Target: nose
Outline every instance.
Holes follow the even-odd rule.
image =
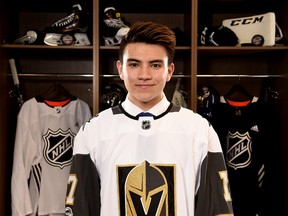
[[[146,80],[151,79],[152,76],[151,75],[150,67],[148,66],[143,66],[139,69],[138,74],[138,79]]]

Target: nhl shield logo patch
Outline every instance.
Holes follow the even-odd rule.
[[[150,120],[143,120],[142,123],[142,128],[143,130],[147,130],[151,128],[151,124]]]
[[[64,131],[61,129],[56,130],[58,131],[53,131],[49,129],[48,129],[47,133],[43,136],[44,142],[44,150],[43,154],[46,162],[52,166],[55,166],[61,168],[61,169],[71,164],[72,160],[73,150],[73,143],[75,135],[71,130],[71,129],[66,130],[68,131]]]
[[[227,159],[227,165],[235,169],[247,167],[251,162],[251,158],[252,144],[251,137],[250,137],[248,132],[241,134],[238,131],[234,133],[228,133],[227,140],[227,149],[226,153]]]

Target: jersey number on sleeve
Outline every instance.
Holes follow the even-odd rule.
[[[69,205],[73,205],[74,203],[74,197],[76,189],[76,188],[78,181],[77,176],[74,174],[70,174],[68,180],[68,187],[70,184],[70,188],[69,191],[67,191],[66,203],[65,204]]]
[[[220,171],[219,174],[221,179],[223,183],[224,195],[224,199],[225,197],[226,202],[232,201],[230,191],[228,186],[229,184],[228,175],[227,171]]]

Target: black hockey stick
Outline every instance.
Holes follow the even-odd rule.
[[[18,103],[20,109],[24,102],[23,100],[23,96],[20,88],[20,84],[17,71],[15,61],[14,59],[9,59],[10,66],[13,78],[13,81],[16,88],[15,92],[17,96],[17,99]],[[11,96],[11,93],[10,94]]]

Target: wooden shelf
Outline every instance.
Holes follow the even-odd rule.
[[[281,46],[265,47],[251,46],[237,47],[239,46],[233,47],[228,46],[226,47],[218,47],[198,46],[197,51],[198,49],[199,54],[203,54],[220,55],[232,55],[251,54],[264,53],[271,52],[288,51],[288,46]]]
[[[91,46],[57,46],[39,45],[28,45],[10,44],[1,44],[0,46],[1,48],[10,49],[48,49],[46,50],[53,49],[70,50],[88,50],[92,50],[93,48],[93,46],[89,45]]]

